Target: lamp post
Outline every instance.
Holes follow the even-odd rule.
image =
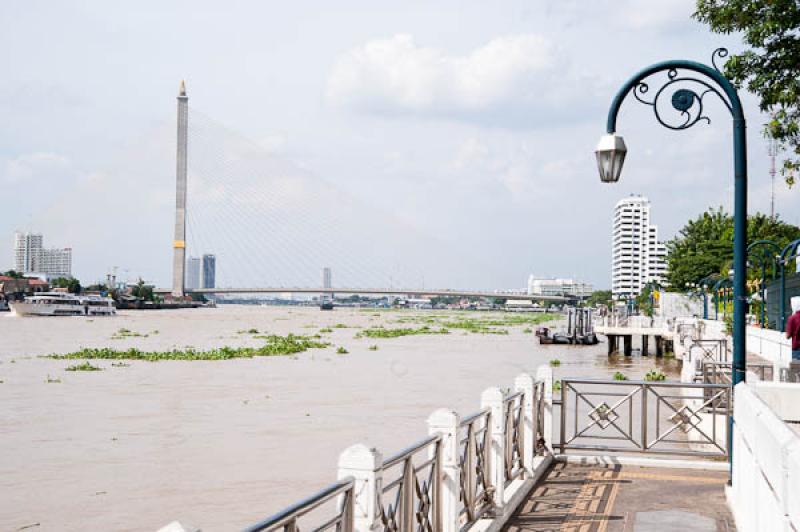
[[[708,290],[710,287],[712,282],[716,281],[718,277],[718,274],[713,273],[706,276],[699,281],[698,286],[702,287],[703,301],[703,319],[708,320]]]
[[[760,323],[762,328],[765,328],[766,282],[767,267],[771,261],[773,265],[772,274],[773,281],[775,279],[778,267],[782,268],[780,259],[781,249],[778,244],[771,240],[762,239],[753,242],[748,245],[747,250],[748,256],[755,256],[761,271],[761,282],[759,287],[760,303]],[[782,290],[780,296],[782,302],[784,297]]]
[[[732,378],[733,385],[745,380],[745,323],[746,305],[745,282],[746,277],[747,197],[746,123],[738,93],[732,84],[719,70],[715,61],[728,55],[727,49],[719,48],[712,55],[712,66],[688,60],[672,60],[656,63],[641,70],[628,80],[615,95],[608,113],[606,133],[601,139],[595,151],[601,182],[618,182],[627,151],[623,138],[617,134],[617,115],[624,100],[630,92],[640,102],[651,107],[659,124],[673,130],[687,129],[702,121],[710,124],[710,119],[704,113],[704,99],[709,93],[718,97],[729,111],[733,119],[734,177],[734,296],[733,351]],[[650,99],[650,85],[644,80],[663,71],[667,78]],[[670,103],[675,118],[668,120],[664,115]]]
[[[786,316],[785,276],[785,270],[789,263],[789,261],[798,257],[798,247],[800,247],[800,238],[791,242],[781,251],[779,259],[780,265],[780,312],[779,330],[785,330]]]

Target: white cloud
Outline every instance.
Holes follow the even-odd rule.
[[[66,158],[58,154],[47,152],[35,152],[22,154],[13,159],[5,161],[2,177],[4,182],[10,184],[25,182],[36,179],[47,179],[61,174],[62,172],[70,167],[70,161]]]
[[[521,111],[551,112],[556,109],[566,110],[567,103],[574,104],[579,99],[574,97],[578,80],[569,73],[569,67],[550,40],[542,36],[533,34],[499,37],[463,56],[449,55],[444,51],[418,45],[410,34],[399,34],[391,38],[371,41],[346,53],[335,64],[327,82],[327,98],[334,104],[365,111],[381,113],[409,113],[486,119],[499,123],[519,121]],[[529,115],[525,120],[532,121],[537,117]]]

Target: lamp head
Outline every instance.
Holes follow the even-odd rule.
[[[603,135],[600,140],[595,151],[600,177],[602,182],[611,183],[618,182],[627,151],[625,143],[622,137],[612,133]]]

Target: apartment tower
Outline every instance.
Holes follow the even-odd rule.
[[[616,205],[614,211],[612,242],[612,294],[617,299],[625,299],[639,295],[647,283],[652,281],[663,283],[666,272],[666,249],[663,243],[659,242],[657,226],[651,224],[651,204],[647,198],[640,196],[633,196],[620,200]]]

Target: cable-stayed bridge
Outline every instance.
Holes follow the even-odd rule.
[[[272,153],[268,146],[233,131],[190,106],[183,82],[178,97],[176,192],[172,288],[156,290],[180,298],[190,293],[209,294],[305,293],[310,294],[380,294],[479,297],[564,301],[562,296],[536,296],[499,290],[423,288],[437,286],[469,286],[468,273],[488,269],[478,250],[460,249],[453,251],[447,243],[438,241],[411,225]],[[216,279],[212,288],[198,280],[195,272],[187,277],[187,258],[212,253],[216,258]],[[333,272],[333,284],[322,280],[323,267]]]

